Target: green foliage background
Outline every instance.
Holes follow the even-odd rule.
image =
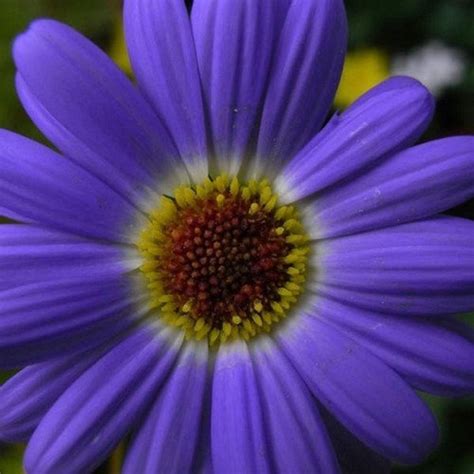
[[[447,90],[438,100],[436,116],[426,137],[474,133],[474,33],[472,27],[474,19],[474,2],[470,0],[401,0],[394,2],[386,2],[379,0],[346,0],[350,29],[350,48],[376,47],[392,55],[406,52],[432,39],[438,39],[453,47],[460,49],[470,61],[462,83]],[[69,23],[107,51],[110,47],[116,24],[120,17],[121,0],[0,0],[0,127],[9,129],[41,141],[45,141],[29,120],[20,105],[14,89],[14,69],[11,57],[11,44],[15,36],[27,27],[31,20],[41,17],[50,17]],[[474,470],[474,399],[444,400],[430,397],[429,401],[440,423],[442,436],[440,447],[423,465],[410,468],[396,467],[393,472],[409,474],[472,474]],[[0,446],[0,474],[16,474],[22,472],[21,464],[22,446]],[[451,213],[474,219],[474,202],[470,202],[452,211]],[[110,464],[101,468],[98,472],[113,472]],[[0,377],[0,382],[7,379],[10,373],[2,373]]]

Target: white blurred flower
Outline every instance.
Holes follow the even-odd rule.
[[[466,62],[463,54],[458,50],[449,47],[438,40],[434,40],[412,51],[409,54],[396,56],[392,63],[391,73],[395,75],[407,75],[415,78],[421,81],[435,95],[439,95],[446,87],[458,84],[462,79],[466,66]]]

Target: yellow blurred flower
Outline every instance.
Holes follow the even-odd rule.
[[[23,474],[23,463],[24,447],[19,444],[16,445],[11,445],[7,447],[0,447],[0,473],[11,474]]]
[[[124,32],[122,25],[122,18],[120,15],[117,19],[113,37],[109,52],[110,56],[117,65],[128,75],[132,75],[132,70],[129,58],[125,41]]]
[[[356,100],[360,96],[372,87],[385,79],[389,76],[389,58],[384,52],[373,48],[354,51],[347,54],[341,80],[335,99],[335,105],[342,108],[346,107]]]

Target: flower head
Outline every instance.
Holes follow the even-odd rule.
[[[175,0],[126,0],[124,13],[127,42],[138,87],[133,86],[101,51],[69,27],[47,19],[35,22],[14,44],[18,95],[33,120],[59,153],[7,131],[0,131],[0,212],[19,223],[0,226],[0,359],[4,367],[25,367],[0,389],[0,437],[8,441],[29,440],[24,464],[28,473],[91,472],[122,440],[128,445],[123,472],[331,473],[358,466],[385,469],[390,462],[417,463],[437,445],[437,426],[415,389],[442,395],[470,394],[474,389],[474,347],[472,334],[449,315],[473,309],[474,268],[473,223],[438,214],[473,196],[474,137],[453,137],[415,146],[434,113],[432,96],[418,81],[399,76],[383,82],[324,125],[340,76],[346,44],[346,22],[342,0],[195,0],[190,17],[183,2]]]

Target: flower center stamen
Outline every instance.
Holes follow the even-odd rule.
[[[207,337],[211,346],[240,337],[247,340],[263,331],[269,332],[272,326],[284,317],[301,292],[305,280],[307,257],[309,250],[306,235],[293,206],[278,206],[277,199],[267,181],[251,181],[243,187],[235,176],[231,181],[222,175],[213,180],[209,179],[196,187],[182,186],[176,189],[173,197],[162,197],[160,205],[150,216],[150,222],[141,235],[138,246],[145,260],[141,268],[146,277],[152,305],[166,322],[184,330],[187,336],[200,340]]]

